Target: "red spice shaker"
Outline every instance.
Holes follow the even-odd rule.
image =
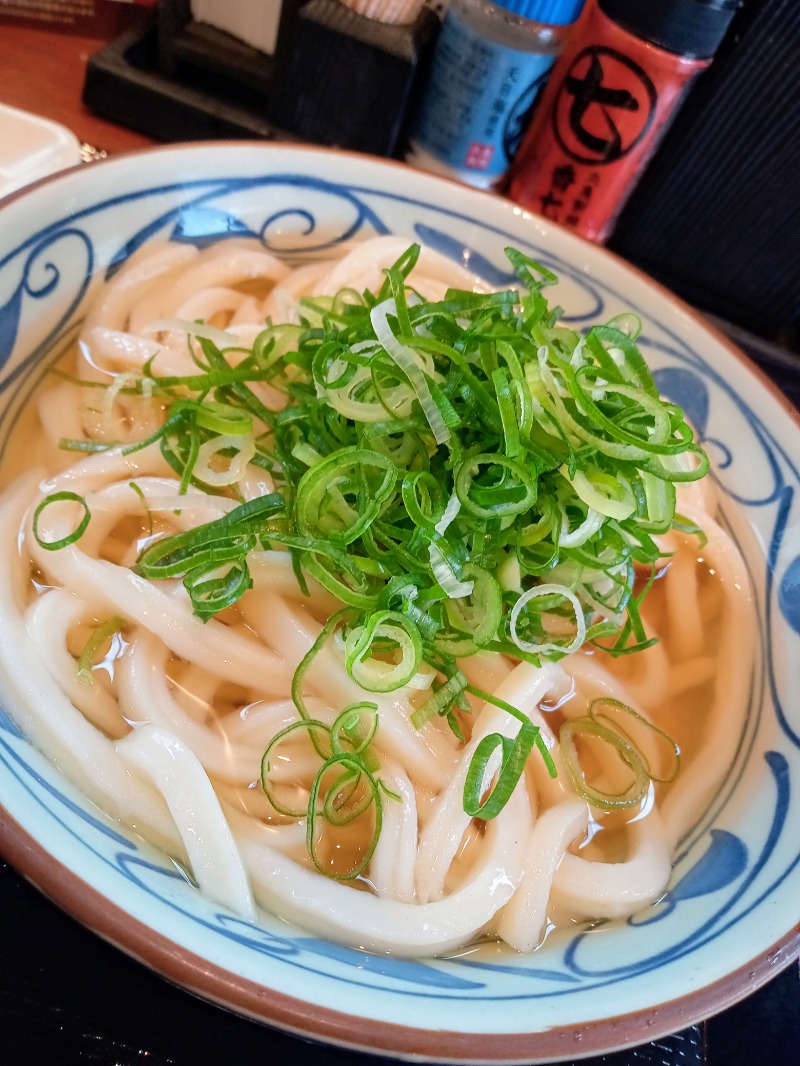
[[[595,242],[605,240],[643,168],[676,111],[691,80],[709,65],[741,0],[591,0],[555,68],[533,122],[512,165],[508,195],[519,204],[571,228]]]

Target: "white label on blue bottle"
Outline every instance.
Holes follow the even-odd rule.
[[[457,170],[478,172],[488,178],[501,178],[518,147],[536,97],[554,62],[555,56],[521,51],[488,40],[466,25],[452,9],[448,15],[437,42],[427,87],[412,127],[411,141],[444,163]]]

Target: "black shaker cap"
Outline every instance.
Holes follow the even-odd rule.
[[[742,0],[597,0],[604,14],[630,33],[672,53],[692,58],[707,58],[713,56],[724,36],[733,17],[740,6]]]

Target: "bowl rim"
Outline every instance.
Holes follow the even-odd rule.
[[[33,885],[72,918],[165,979],[215,1005],[297,1036],[310,1038],[340,1047],[408,1059],[460,1063],[543,1063],[590,1056],[656,1040],[705,1019],[743,1000],[800,957],[800,922],[753,959],[715,981],[653,1007],[597,1020],[524,1033],[480,1033],[420,1028],[348,1014],[262,986],[183,947],[132,916],[55,857],[0,804],[0,853]],[[566,234],[613,261],[708,334],[758,380],[800,431],[800,411],[761,368],[700,311],[621,256],[545,218],[547,227]],[[322,146],[243,140],[157,145],[118,153],[92,163],[92,170],[152,156],[197,151],[221,152],[240,149],[302,157],[347,158],[355,167],[366,165],[408,173],[408,166],[401,162]],[[82,172],[86,165],[78,164],[0,197],[0,211],[46,186]],[[458,189],[460,194],[514,204],[488,191],[471,188],[445,176],[413,171],[421,179]],[[535,221],[538,215],[518,208],[519,218]],[[481,1058],[475,1058],[474,1041],[481,1040]]]
[[[652,1008],[583,1023],[526,1033],[474,1033],[414,1027],[363,1017],[353,1026],[355,1016],[302,1000],[235,974],[181,946],[130,915],[56,859],[0,805],[0,846],[6,859],[44,895],[82,925],[172,983],[212,1003],[294,1035],[312,1038],[341,1047],[409,1059],[472,1064],[558,1062],[566,1055],[581,1058],[656,1040],[710,1017],[747,997],[800,957],[800,924],[760,955],[719,980]],[[473,1046],[480,1039],[481,1057],[476,1058]]]
[[[493,203],[500,202],[515,206],[520,218],[532,221],[541,218],[548,226],[589,248],[613,260],[617,266],[633,273],[660,296],[709,333],[755,376],[800,428],[800,406],[796,406],[756,362],[752,359],[727,336],[715,322],[651,275],[613,250],[598,244],[558,223],[528,210],[517,207],[512,200],[493,191],[469,186],[449,176],[416,169],[402,161],[333,147],[295,142],[262,141],[245,138],[240,140],[190,141],[153,145],[112,154],[88,163],[80,162],[55,173],[44,176],[0,198],[0,211],[13,202],[45,186],[82,172],[90,165],[92,174],[98,168],[154,155],[199,151],[228,151],[240,148],[271,152],[347,159],[355,165],[367,163],[406,174],[410,172],[421,179],[459,190],[459,194],[484,198]]]

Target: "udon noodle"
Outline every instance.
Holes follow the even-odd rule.
[[[159,396],[129,389],[154,366],[160,375],[189,376],[198,372],[182,322],[200,320],[251,347],[266,322],[298,322],[302,296],[378,289],[406,242],[386,236],[357,247],[339,259],[289,266],[253,242],[229,240],[204,250],[176,243],[138,254],[97,293],[64,374],[45,383],[8,447],[20,469],[0,499],[0,663],[10,711],[24,732],[97,806],[182,863],[207,897],[246,919],[257,921],[257,906],[344,944],[410,956],[440,955],[490,935],[524,952],[537,947],[552,924],[626,917],[659,899],[665,891],[677,845],[703,810],[733,760],[745,713],[753,643],[749,586],[742,560],[720,521],[712,479],[678,487],[678,512],[707,539],[674,528],[658,539],[665,559],[642,607],[642,621],[659,642],[638,653],[613,659],[594,644],[538,666],[508,654],[482,652],[459,663],[470,683],[523,711],[539,729],[558,773],[553,778],[535,751],[499,816],[487,822],[464,812],[465,775],[481,739],[497,733],[514,739],[520,724],[498,705],[469,696],[471,714],[461,714],[462,741],[438,714],[416,729],[410,716],[433,682],[433,671],[423,666],[411,683],[394,692],[364,694],[345,668],[341,638],[325,642],[304,678],[307,709],[329,728],[343,708],[368,698],[378,707],[378,728],[372,744],[384,792],[382,825],[374,853],[359,878],[347,882],[324,876],[308,858],[305,821],[279,812],[259,786],[262,756],[273,738],[299,720],[291,689],[293,674],[340,603],[313,580],[307,596],[299,586],[288,551],[253,549],[248,558],[253,587],[217,617],[201,622],[180,579],[148,580],[131,569],[144,545],[163,534],[191,530],[273,490],[271,475],[231,445],[222,494],[183,484],[156,444],[126,454],[122,445],[149,437],[166,417]],[[624,811],[604,812],[574,790],[559,740],[560,727],[603,696],[620,701],[674,739],[681,751],[681,771],[672,783],[649,782],[643,801]],[[319,760],[307,733],[288,734],[269,771],[281,795],[307,794]],[[442,299],[448,287],[481,291],[481,279],[424,248],[413,283],[429,300]],[[593,781],[613,795],[625,788],[626,766],[612,751],[588,744],[584,754]],[[365,846],[357,828],[343,829],[319,850],[334,874]],[[73,496],[52,503],[33,518],[42,499],[64,491],[84,499],[92,518],[81,538],[51,551],[82,516]],[[59,447],[62,440],[114,442],[115,447],[80,454]],[[109,618],[123,620],[109,628],[88,666],[81,651]],[[268,384],[251,386],[273,410],[286,400]],[[210,481],[220,466],[209,453],[199,458]]]

